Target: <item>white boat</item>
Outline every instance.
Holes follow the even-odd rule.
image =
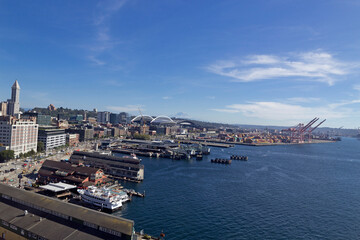
[[[114,211],[122,207],[122,203],[123,201],[121,197],[117,194],[113,193],[107,189],[102,188],[98,188],[94,186],[89,186],[88,189],[78,189],[78,193],[80,194],[81,198],[81,200],[87,203],[89,203],[102,208],[103,210],[107,210]]]
[[[111,190],[112,193],[118,195],[120,198],[122,202],[123,203],[129,201],[130,201],[130,199],[127,193],[121,190]]]

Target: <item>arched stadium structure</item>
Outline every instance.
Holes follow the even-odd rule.
[[[130,121],[133,122],[142,122],[144,119],[145,123],[151,123],[154,119],[154,118],[148,115],[139,115],[137,116]]]
[[[185,126],[194,127],[195,125],[195,123],[193,121],[189,120],[178,120],[177,123],[178,125]]]
[[[175,124],[177,123],[173,121],[170,117],[166,116],[159,116],[157,117],[151,121],[151,124]]]

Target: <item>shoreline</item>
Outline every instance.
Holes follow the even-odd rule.
[[[204,143],[214,143],[221,144],[236,145],[255,146],[276,146],[295,145],[309,144],[328,143],[334,143],[338,141],[328,140],[320,140],[314,139],[310,142],[296,143],[252,143],[234,142],[229,142],[212,140],[208,141],[204,140],[192,140],[203,144]]]

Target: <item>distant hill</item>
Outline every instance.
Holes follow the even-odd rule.
[[[193,120],[186,117],[185,118],[185,114],[177,114],[179,117],[172,116],[174,120],[189,120],[194,123],[196,127],[200,128],[215,129],[221,128],[226,129],[226,128],[239,129],[249,129],[247,130],[256,129],[262,130],[267,129],[273,129],[280,130],[289,128],[289,126],[275,126],[257,125],[235,124],[230,124],[210,122],[197,120]],[[45,115],[49,115],[53,117],[57,117],[59,113],[63,119],[68,119],[74,115],[83,115],[85,111],[87,112],[87,117],[97,117],[97,113],[93,111],[84,110],[72,109],[60,107],[53,111],[48,110],[47,108],[42,108],[36,107],[32,109],[32,110]],[[327,134],[331,136],[341,136],[354,137],[359,136],[359,130],[355,129],[344,129],[324,127],[320,127],[314,131],[320,133]]]
[[[68,119],[71,117],[69,116],[78,115],[84,115],[84,112],[86,111],[87,118],[88,117],[96,117],[97,115],[97,113],[93,111],[90,111],[79,109],[81,110],[75,109],[71,109],[60,107],[55,110],[51,111],[49,109],[45,108],[42,108],[36,107],[31,110],[45,115],[49,115],[53,117],[57,117],[59,113],[63,119]]]

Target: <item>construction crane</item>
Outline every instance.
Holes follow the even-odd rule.
[[[140,126],[142,134],[145,134],[145,122],[144,117],[139,107],[138,109],[141,116],[142,122],[143,123],[141,127],[141,123]]]
[[[145,125],[145,123],[143,115],[140,109],[141,108],[138,108],[139,112],[140,113],[143,125]]]

